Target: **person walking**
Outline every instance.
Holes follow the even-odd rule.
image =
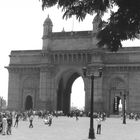
[[[51,126],[53,117],[52,114],[49,114],[48,117],[49,122],[48,126]]]
[[[0,114],[0,134],[2,131],[2,120],[3,118],[1,112]]]
[[[30,121],[29,128],[33,128],[33,115],[31,114],[29,118],[29,123]]]
[[[101,121],[102,121],[100,117],[98,117],[97,122],[97,134],[101,134]]]
[[[14,127],[18,127],[19,118],[19,114],[16,114]]]
[[[78,115],[79,117],[79,112],[77,110],[75,114],[76,118],[76,122],[77,121],[79,120]]]
[[[7,130],[7,119],[5,114],[3,115],[2,124],[2,135],[5,135]]]
[[[7,135],[11,135],[11,131],[12,123],[12,116],[10,115],[8,115],[7,122]]]

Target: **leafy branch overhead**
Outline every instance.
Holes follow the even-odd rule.
[[[137,38],[140,33],[140,0],[42,0],[42,9],[48,8],[53,6],[56,5],[61,8],[64,13],[63,18],[71,18],[74,14],[79,21],[80,21],[84,20],[87,14],[92,15],[95,13],[99,13],[100,11],[101,18],[108,10],[112,11],[109,18],[107,23],[104,26],[99,32],[97,36],[98,40],[99,38],[98,46],[100,47],[107,46],[108,49],[112,51],[116,51],[120,48],[122,47],[121,41],[127,40],[129,39],[133,40],[133,39]],[[114,13],[113,10],[114,7],[117,7],[118,11],[117,9]]]

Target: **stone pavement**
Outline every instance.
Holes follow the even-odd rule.
[[[0,140],[88,140],[89,124],[89,118],[86,117],[80,118],[77,122],[75,118],[59,117],[53,119],[53,123],[51,127],[44,125],[43,120],[41,119],[35,118],[34,121],[34,128],[28,128],[29,122],[27,121],[24,122],[22,121],[19,122],[19,127],[17,128],[12,127],[12,135],[6,135],[4,136],[0,134]],[[122,124],[122,120],[119,118],[107,118],[106,122],[102,122],[102,131],[101,135],[94,134],[96,135],[96,140],[140,140],[140,121],[131,120],[127,120],[127,124]],[[95,133],[96,131],[96,127],[97,123],[95,119],[94,121]]]

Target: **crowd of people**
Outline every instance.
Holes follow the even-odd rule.
[[[134,113],[132,112],[128,114],[128,118],[132,120],[135,119],[133,120],[137,120],[136,121],[140,119],[140,113]]]
[[[75,117],[78,122],[80,116],[81,117],[90,117],[91,115],[89,111],[89,113],[85,113],[84,111],[75,110],[68,113],[69,114],[64,114],[63,111],[57,111],[49,112],[51,111],[42,110],[34,111],[30,110],[30,111],[21,112],[17,112],[13,111],[13,112],[8,111],[0,112],[0,134],[5,135],[11,135],[12,133],[12,126],[16,128],[18,127],[19,120],[25,121],[29,121],[29,128],[33,128],[33,122],[35,115],[38,119],[42,119],[44,124],[50,126],[52,125],[52,121],[54,116],[58,118],[59,116],[74,117]],[[95,117],[97,121],[97,134],[101,134],[101,122],[106,120],[107,115],[106,114],[105,112],[97,112],[99,113],[94,112],[93,115],[94,119]],[[135,119],[136,120],[140,119],[140,114],[138,113],[129,113],[128,115],[127,113],[127,118],[131,119]]]
[[[12,133],[12,127],[18,128],[19,122],[19,120],[25,121],[29,121],[29,128],[33,128],[33,121],[35,116],[38,116],[38,118],[42,118],[44,120],[44,124],[50,126],[51,126],[52,122],[53,115],[49,112],[43,111],[35,111],[29,110],[31,111],[21,112],[17,112],[13,111],[13,112],[8,111],[0,112],[0,134],[5,135],[11,135]]]
[[[11,133],[11,128],[13,123],[12,114],[10,113],[1,113],[0,116],[0,133],[1,131],[2,135],[7,135],[5,134],[10,135]]]

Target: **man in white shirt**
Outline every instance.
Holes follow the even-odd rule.
[[[102,122],[101,118],[98,118],[97,121],[97,134],[101,134],[101,120]]]

